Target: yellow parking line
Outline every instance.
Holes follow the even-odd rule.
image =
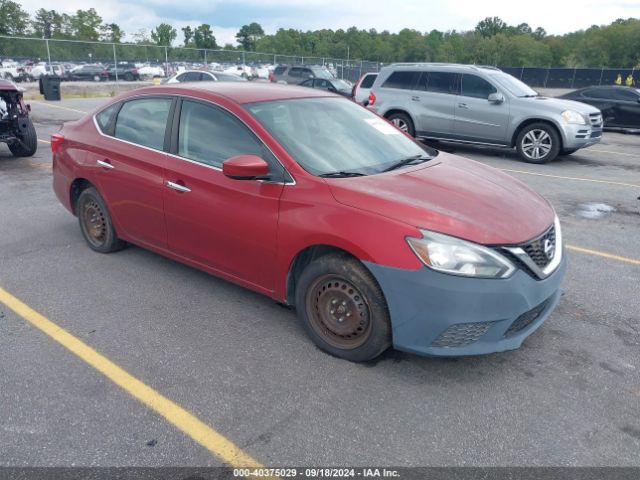
[[[630,258],[616,255],[596,250],[590,249],[585,248],[572,245],[566,245],[566,248],[569,250],[581,253],[589,254],[605,258],[635,265],[640,265],[640,260]]]
[[[38,141],[46,144],[50,144],[50,141],[45,140],[41,139],[38,139]]]
[[[31,101],[28,103],[34,104],[41,105],[53,108],[70,111],[77,113],[85,114],[89,112],[80,110],[67,107],[65,107],[53,104],[45,103],[37,101]]]
[[[628,183],[611,181],[594,179],[589,178],[577,177],[563,176],[548,174],[526,171],[511,169],[507,169],[503,168],[502,171],[532,175],[537,176],[547,177],[561,179],[579,181],[598,183],[630,187],[635,188],[640,188],[640,185],[630,184]]]
[[[204,423],[192,414],[133,376],[73,335],[36,311],[5,290],[0,287],[0,302],[84,361],[89,365],[97,370],[132,396],[163,417],[172,424],[230,466],[239,467],[262,468],[259,463],[221,434]]]

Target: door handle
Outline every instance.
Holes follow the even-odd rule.
[[[112,164],[107,161],[99,160],[97,160],[96,163],[101,166],[108,169],[113,169],[115,168]]]
[[[412,96],[411,99],[413,101],[420,101],[421,97],[419,96]]]
[[[462,109],[467,109],[469,108],[466,103],[458,103],[458,107]]]
[[[168,181],[167,180],[166,185],[167,187],[175,190],[182,193],[186,193],[191,192],[191,189],[183,185],[174,182]]]

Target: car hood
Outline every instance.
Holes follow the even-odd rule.
[[[553,223],[555,212],[548,202],[520,181],[498,170],[473,161],[441,152],[436,158],[421,166],[363,177],[325,179],[334,197],[339,203],[388,217],[412,226],[450,235],[487,245],[501,245],[522,243],[539,235]]]
[[[525,99],[538,105],[553,109],[560,113],[566,110],[572,110],[584,115],[588,115],[594,113],[601,113],[598,109],[592,106],[577,101],[560,98],[555,98],[541,96]]]

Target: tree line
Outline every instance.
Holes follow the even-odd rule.
[[[586,29],[561,35],[550,35],[541,27],[534,28],[525,23],[514,26],[508,24],[498,17],[488,17],[478,23],[475,29],[467,31],[450,31],[403,29],[397,33],[352,27],[348,29],[305,31],[281,28],[273,34],[266,34],[260,24],[253,22],[242,26],[236,34],[237,45],[227,44],[219,46],[210,24],[183,27],[180,32],[169,23],[162,23],[150,31],[142,29],[129,35],[133,43],[142,46],[181,46],[200,49],[213,49],[238,50],[312,57],[363,59],[385,63],[406,61],[451,62],[508,66],[615,67],[640,67],[640,18],[619,19],[608,25],[594,25]],[[63,40],[98,41],[122,43],[126,33],[117,24],[104,22],[96,9],[78,10],[72,15],[42,8],[31,16],[14,0],[0,0],[0,35],[25,36]],[[10,49],[3,41],[5,51],[0,50],[0,55],[6,55]]]

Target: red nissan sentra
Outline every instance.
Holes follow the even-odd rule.
[[[354,362],[372,359],[389,347],[425,355],[473,355],[515,349],[548,317],[560,299],[560,286],[565,268],[560,226],[551,204],[516,179],[479,163],[437,151],[413,141],[383,119],[352,102],[330,93],[281,84],[208,83],[144,88],[118,96],[101,109],[76,122],[68,123],[52,139],[54,189],[61,203],[79,218],[80,229],[90,248],[101,253],[114,252],[131,242],[294,306],[308,334],[320,349]]]

